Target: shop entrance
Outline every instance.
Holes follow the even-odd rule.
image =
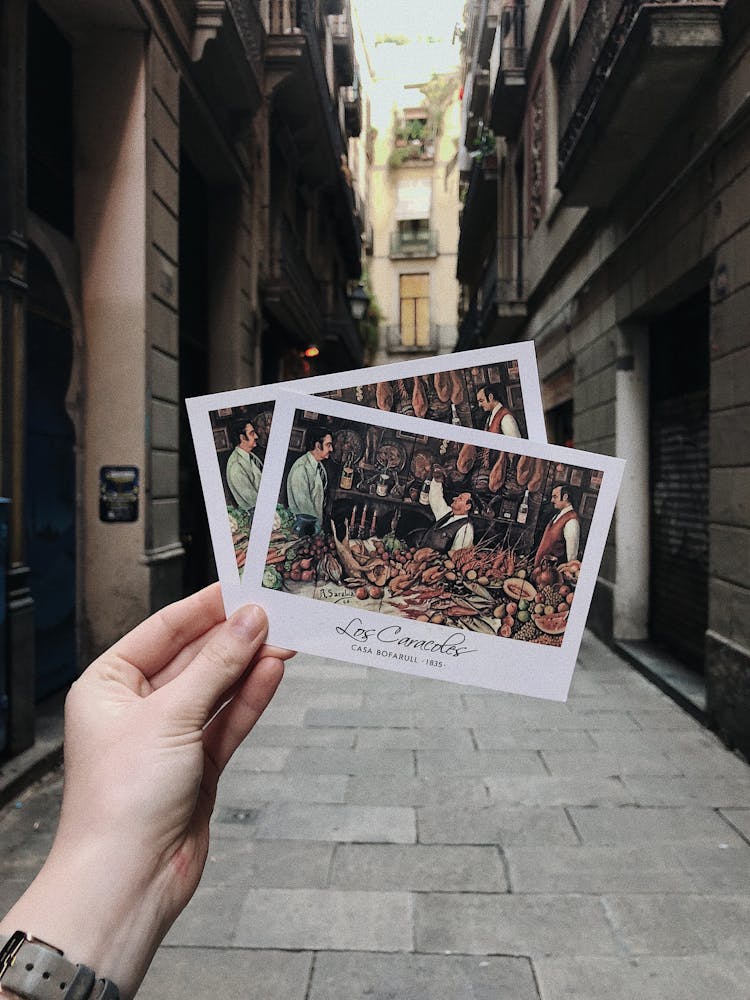
[[[29,259],[29,295],[27,317],[25,476],[25,513],[30,584],[35,607],[36,675],[37,701],[67,686],[77,675],[75,599],[76,583],[75,430],[65,405],[73,364],[73,340],[70,315],[60,288],[46,259],[32,247]]]
[[[704,670],[704,638],[708,620],[708,580],[709,420],[709,295],[706,289],[654,321],[650,327],[651,360],[650,437],[651,471],[651,511],[650,638],[697,671]]]

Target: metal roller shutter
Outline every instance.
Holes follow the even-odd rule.
[[[652,537],[650,621],[651,639],[664,645],[693,667],[703,669],[704,635],[707,627],[709,542],[708,535],[709,458],[708,397],[704,390],[653,402],[651,439],[652,483],[651,525]]]

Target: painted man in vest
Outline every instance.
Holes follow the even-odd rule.
[[[263,462],[253,453],[258,443],[258,436],[251,422],[245,420],[233,428],[234,449],[228,460],[226,472],[227,483],[238,507],[245,511],[255,509],[263,468]]]
[[[491,383],[480,387],[477,391],[476,399],[479,406],[487,416],[482,429],[495,433],[499,433],[513,437],[521,436],[516,420],[510,411],[504,404],[502,398],[502,387],[500,383]]]
[[[323,464],[329,457],[333,449],[332,435],[322,427],[315,427],[308,430],[308,440],[312,442],[312,447],[295,461],[289,471],[287,478],[287,489],[288,507],[293,513],[310,515],[316,518],[316,531],[320,528],[328,479],[327,473]]]
[[[535,555],[535,567],[539,566],[544,558],[554,557],[558,564],[577,560],[580,541],[580,523],[574,507],[579,499],[577,489],[563,483],[556,483],[552,488],[551,501],[555,514],[545,529]]]
[[[424,532],[420,540],[420,546],[430,547],[441,553],[445,553],[473,546],[474,532],[469,516],[475,505],[471,492],[460,492],[449,505],[444,496],[443,477],[442,470],[434,469],[429,493],[429,503],[436,522]]]

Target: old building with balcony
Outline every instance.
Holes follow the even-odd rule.
[[[375,85],[372,92],[373,122],[377,129],[371,174],[372,252],[369,262],[369,278],[382,315],[380,343],[375,359],[378,363],[453,350],[456,340],[456,266],[458,177],[455,168],[455,146],[458,133],[458,85],[453,74],[415,82],[399,91],[400,101],[394,113],[390,90]]]
[[[531,0],[500,5],[491,52],[487,103],[465,117],[465,157],[472,152],[479,127],[490,127],[497,144],[497,183],[490,193],[476,163],[464,161],[467,178],[459,266],[467,311],[461,342],[469,346],[533,338],[536,344],[550,440],[622,456],[629,463],[592,610],[590,624],[732,745],[750,755],[750,594],[745,567],[750,535],[747,499],[750,480],[747,434],[750,337],[745,319],[750,275],[745,248],[750,232],[750,9],[740,0]],[[515,321],[489,325],[482,319],[496,247],[498,278],[510,266],[517,293]],[[466,51],[466,74],[479,72],[481,24],[493,4],[476,3],[473,49]],[[495,198],[497,206],[496,234],[485,232],[480,217]]]
[[[62,0],[9,0],[0,6],[0,399],[2,434],[1,495],[10,499],[4,579],[7,669],[0,663],[0,749],[15,753],[33,741],[35,703],[67,685],[90,658],[155,608],[207,582],[212,573],[205,517],[183,402],[183,397],[295,375],[304,349],[316,345],[318,370],[344,369],[362,362],[362,344],[345,302],[361,271],[362,194],[347,162],[350,138],[362,128],[349,0],[194,0],[70,4]]]

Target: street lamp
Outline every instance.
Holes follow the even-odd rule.
[[[357,322],[361,321],[364,317],[371,301],[361,281],[348,296],[349,305],[352,318]]]

